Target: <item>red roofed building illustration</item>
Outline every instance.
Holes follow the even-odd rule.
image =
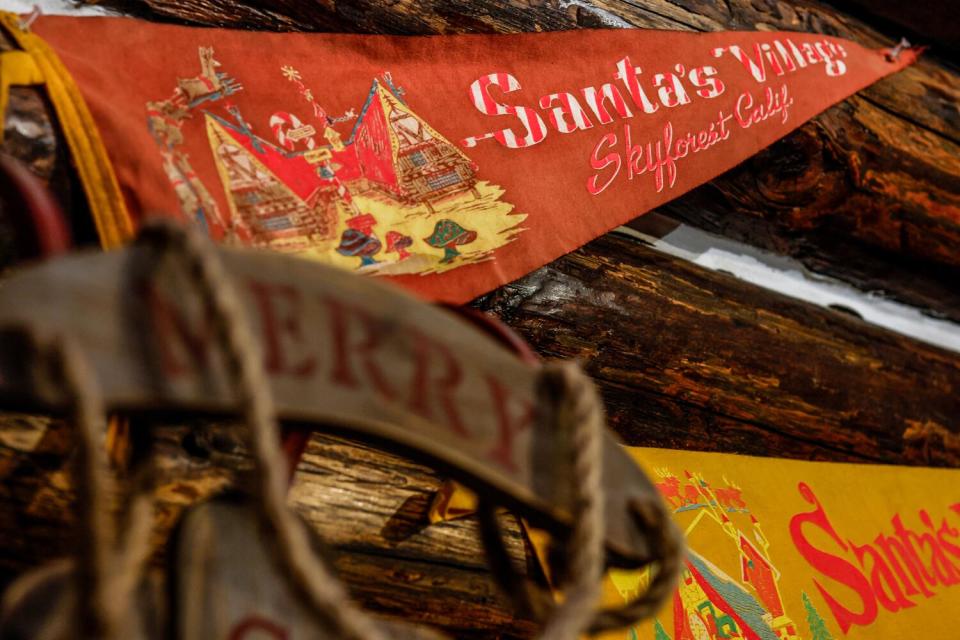
[[[692,519],[683,524],[688,544],[688,557],[673,602],[673,640],[718,640],[722,639],[769,640],[801,640],[799,628],[786,613],[779,588],[780,573],[772,563],[768,542],[756,517],[750,512],[739,488],[724,477],[724,486],[713,487],[698,473],[685,472],[685,485],[681,486],[678,477],[665,469],[657,469],[656,473],[664,480],[657,485],[672,497],[670,502],[676,514],[689,514]],[[715,554],[708,560],[693,550],[700,544],[719,536],[731,539],[730,554]],[[679,498],[688,493],[697,495],[696,500]]]
[[[310,110],[308,118],[291,110],[291,96],[282,97],[274,108],[263,100],[243,101],[250,89],[220,70],[212,46],[200,50],[201,74],[189,81],[189,91],[178,85],[169,97],[146,104],[147,125],[155,140],[184,216],[203,226],[214,239],[296,253],[372,274],[435,273],[488,258],[495,250],[513,241],[524,229],[519,226],[527,215],[515,212],[499,186],[477,179],[477,165],[458,147],[412,110],[388,72],[372,80],[361,107],[334,117],[319,103],[336,96],[315,97],[307,79],[291,64],[280,65],[279,71]],[[204,184],[211,168],[206,158],[201,158],[199,175],[191,163],[208,150],[197,149],[195,134],[203,132],[223,191],[225,208]],[[445,242],[435,232],[438,223],[464,232]],[[245,102],[254,122],[247,121],[239,102]]]
[[[344,165],[338,173],[345,181],[361,181],[356,190],[379,189],[391,194],[406,203],[422,203],[430,207],[432,201],[460,192],[471,191],[475,194],[475,165],[464,153],[417,115],[401,98],[387,76],[384,81],[375,79],[355,125],[346,143],[343,153],[334,155],[334,161]]]
[[[468,157],[418,116],[385,83],[375,79],[358,118],[346,142],[297,151],[279,145],[256,134],[234,107],[229,108],[233,121],[206,111],[209,138],[239,226],[246,230],[257,244],[274,244],[285,239],[305,236],[307,240],[328,239],[335,230],[339,192],[333,175],[318,164],[322,159],[336,167],[336,177],[354,193],[378,191],[407,204],[425,204],[432,212],[432,202],[462,192],[475,192],[475,167]]]
[[[317,175],[314,167],[301,156],[289,157],[278,147],[247,134],[219,116],[207,114],[207,132],[221,178],[228,191],[232,219],[223,233],[232,233],[251,244],[260,245],[292,244],[318,239],[329,239],[335,234],[337,215],[337,189],[334,183]]]
[[[741,554],[741,578],[742,582],[753,586],[758,598],[769,613],[776,617],[784,615],[782,602],[777,583],[779,576],[769,561],[741,532],[739,542]]]

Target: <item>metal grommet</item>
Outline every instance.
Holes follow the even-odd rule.
[[[890,62],[896,62],[903,51],[912,48],[911,44],[904,36],[897,45],[896,45],[886,53],[886,59]]]
[[[32,25],[36,20],[36,19],[42,15],[42,11],[39,5],[35,4],[31,12],[19,21],[19,27],[22,32],[29,32]]]

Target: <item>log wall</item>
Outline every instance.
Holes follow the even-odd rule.
[[[664,255],[628,236],[612,233],[473,303],[517,329],[543,357],[579,357],[601,388],[613,428],[630,444],[822,460],[949,466],[960,463],[936,441],[914,443],[903,438],[908,427],[929,424],[960,432],[960,357],[829,310],[819,308]],[[885,80],[834,107],[752,159],[657,211],[665,216],[801,260],[807,266],[867,290],[877,290],[939,316],[960,321],[960,73],[934,50],[914,67]],[[317,434],[298,469],[291,499],[335,550],[340,570],[363,603],[379,610],[438,625],[463,638],[528,637],[532,624],[514,618],[484,569],[473,520],[427,526],[426,508],[441,479],[429,469],[379,450]],[[107,3],[151,19],[249,28],[394,33],[501,32],[627,26],[694,30],[771,29],[814,31],[851,38],[872,46],[890,45],[899,38],[820,2],[653,0],[513,0],[386,2],[379,0],[328,0],[318,3],[194,0],[188,3],[148,0]],[[32,416],[4,415],[0,423],[0,572],[7,580],[28,567],[70,549],[69,429],[59,422]],[[228,423],[170,424],[159,445],[162,479],[158,543],[184,507],[228,485],[246,462]],[[93,240],[63,145],[40,92],[15,88],[6,118],[4,150],[28,161],[72,212],[78,238]],[[512,553],[529,563],[530,558],[514,522],[509,528]],[[16,255],[8,238],[0,247],[6,264]]]

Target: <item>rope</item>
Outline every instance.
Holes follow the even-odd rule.
[[[107,506],[116,490],[105,453],[106,414],[94,371],[75,344],[63,338],[45,345],[28,329],[28,336],[39,355],[50,355],[51,367],[38,370],[38,375],[49,379],[63,391],[77,435],[77,453],[74,472],[80,525],[74,581],[75,602],[61,600],[36,635],[41,640],[60,640],[75,631],[80,638],[103,640],[119,640],[127,636],[124,625],[133,608],[129,607],[150,553],[149,534],[152,524],[153,499],[148,493],[135,497],[128,507],[123,535],[119,535]]]
[[[652,555],[660,559],[653,568],[654,575],[643,595],[621,607],[601,610],[596,615],[590,628],[591,633],[628,627],[657,613],[674,591],[682,565],[684,554],[683,536],[657,498],[631,505],[634,513],[647,533]]]
[[[601,403],[593,384],[575,363],[551,363],[543,367],[540,389],[542,405],[548,407],[559,435],[570,434],[569,446],[573,454],[572,468],[573,494],[572,514],[574,519],[573,529],[567,541],[567,584],[563,586],[564,599],[549,617],[540,635],[541,640],[574,640],[580,637],[591,623],[601,592],[601,583],[605,566],[604,541],[605,537],[604,494],[602,483],[602,463],[604,414]]]
[[[251,428],[249,447],[253,455],[262,515],[278,537],[275,547],[282,565],[311,605],[337,628],[340,637],[368,640],[379,640],[385,636],[371,618],[353,605],[343,587],[313,552],[305,526],[286,506],[286,460],[282,454],[274,407],[258,346],[249,327],[239,299],[211,244],[197,232],[161,220],[148,225],[141,237],[145,243],[172,244],[172,250],[180,252],[195,275],[202,296],[209,301],[218,331],[226,342],[229,367],[239,386],[241,406]],[[551,614],[542,633],[543,640],[577,639],[588,627],[592,630],[624,627],[655,612],[672,591],[679,568],[683,540],[661,506],[655,501],[634,505],[635,511],[648,531],[659,533],[651,538],[652,551],[662,559],[646,594],[620,610],[604,611],[594,620],[604,569],[604,499],[602,483],[602,456],[604,417],[601,402],[591,381],[576,364],[552,364],[545,366],[541,376],[541,398],[559,434],[571,433],[574,526],[567,543],[569,584],[564,586],[564,600]]]
[[[164,219],[156,219],[146,225],[138,241],[179,255],[195,277],[200,294],[209,304],[219,336],[224,340],[229,374],[234,377],[242,411],[249,427],[248,444],[254,463],[254,482],[261,517],[276,537],[274,548],[281,567],[292,579],[294,585],[323,623],[333,626],[334,636],[351,640],[387,640],[373,619],[353,604],[341,583],[313,551],[307,528],[286,505],[287,465],[280,446],[280,438],[274,406],[259,347],[249,326],[238,295],[210,242],[195,229],[182,227]]]
[[[545,640],[577,639],[584,632],[594,633],[627,627],[656,613],[673,592],[681,565],[683,537],[656,495],[630,505],[642,529],[647,532],[653,557],[659,558],[651,581],[643,595],[619,608],[596,611],[605,564],[604,547],[605,529],[602,466],[603,432],[605,424],[602,403],[590,378],[574,363],[546,365],[542,374],[541,405],[552,409],[554,423],[559,433],[571,433],[570,445],[573,453],[572,475],[574,483],[573,531],[567,543],[567,574],[572,576],[572,584],[566,587],[563,602],[552,614],[541,636]]]
[[[604,564],[603,545],[604,534],[602,472],[602,435],[605,422],[601,402],[591,381],[576,364],[547,364],[542,373],[540,395],[541,419],[551,426],[559,438],[570,433],[570,447],[573,457],[571,475],[574,481],[574,529],[567,543],[567,574],[573,577],[573,584],[561,586],[563,603],[549,615],[542,638],[550,640],[625,628],[656,613],[673,591],[681,566],[683,551],[683,537],[656,496],[630,505],[633,514],[647,535],[652,556],[659,558],[651,580],[643,595],[619,608],[596,610]],[[548,596],[541,590],[531,587],[513,566],[492,506],[484,500],[477,506],[481,537],[492,573],[498,584],[513,601],[521,614],[543,620],[551,605]]]
[[[896,62],[903,51],[913,48],[913,45],[903,36],[900,41],[892,48],[886,52],[885,56],[888,62]]]
[[[77,600],[80,636],[84,638],[111,637],[118,631],[115,611],[110,605],[107,583],[111,574],[111,549],[115,541],[108,511],[102,507],[110,501],[110,481],[104,447],[101,442],[106,432],[106,417],[100,392],[96,379],[79,350],[70,342],[63,341],[54,347],[63,377],[63,382],[78,438],[76,469],[77,479],[77,497],[81,526],[78,544],[77,583]]]

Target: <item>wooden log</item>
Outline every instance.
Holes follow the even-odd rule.
[[[762,290],[726,275],[705,270],[615,234],[611,234],[479,300],[477,306],[492,310],[521,333],[540,354],[551,357],[580,358],[603,391],[611,425],[630,444],[836,460],[955,465],[958,461],[938,452],[928,459],[922,451],[907,446],[902,436],[911,421],[932,422],[955,431],[960,360],[956,355],[883,330],[851,317]]]
[[[457,638],[517,633],[527,637],[534,629],[530,622],[515,620],[484,565],[475,522],[471,519],[428,526],[426,515],[429,504],[442,479],[427,468],[391,454],[336,438],[314,435],[298,468],[290,496],[298,510],[333,550],[336,566],[361,603],[379,612],[443,627]],[[63,422],[18,414],[4,414],[0,423],[0,534],[5,542],[0,548],[0,574],[4,582],[28,568],[72,552],[73,495],[69,478],[70,430]],[[162,545],[185,508],[217,493],[232,483],[237,473],[249,467],[249,461],[238,446],[233,424],[190,423],[169,425],[160,430],[157,445],[159,476],[156,538],[159,548],[157,564],[164,562]],[[504,519],[507,546],[519,563],[524,563],[525,551],[516,520]]]
[[[841,278],[865,290],[876,291],[951,319],[960,320],[960,293],[954,285],[960,276],[960,83],[960,74],[929,51],[917,65],[882,81],[829,110],[769,149],[697,190],[661,208],[662,213],[704,229],[800,259],[809,269]],[[720,4],[705,0],[648,0],[641,2],[606,0],[483,0],[431,0],[415,3],[389,3],[376,0],[339,0],[306,4],[289,0],[271,3],[269,10],[250,0],[201,0],[185,3],[162,0],[109,0],[105,4],[149,18],[239,28],[405,34],[554,30],[590,27],[632,27],[708,31],[728,29],[770,29],[816,32],[849,38],[871,47],[891,46],[902,34],[883,33],[823,2],[760,2],[733,0]]]

